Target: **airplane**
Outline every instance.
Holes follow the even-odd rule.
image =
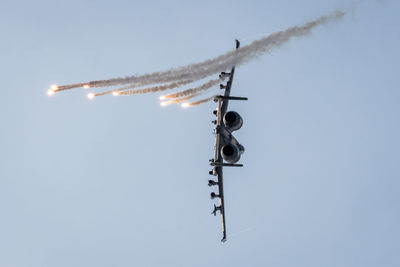
[[[232,134],[232,132],[238,130],[242,127],[243,121],[242,117],[236,111],[228,111],[229,100],[249,100],[245,97],[236,97],[230,96],[231,89],[235,70],[235,66],[233,66],[230,73],[223,72],[218,76],[221,80],[229,76],[229,79],[225,85],[221,84],[220,88],[225,90],[224,95],[218,95],[214,97],[214,101],[218,104],[217,109],[212,112],[218,118],[212,121],[216,126],[215,131],[215,137],[216,137],[214,158],[210,159],[210,164],[213,168],[208,174],[218,177],[216,181],[212,180],[208,180],[208,186],[218,186],[218,195],[214,192],[210,194],[211,199],[219,198],[219,206],[214,205],[214,210],[210,213],[216,216],[218,211],[220,211],[222,227],[222,238],[221,242],[225,242],[227,238],[226,231],[224,198],[223,185],[223,167],[243,167],[243,164],[237,164],[245,149],[236,139]],[[240,45],[240,41],[236,40],[236,49],[239,49]]]

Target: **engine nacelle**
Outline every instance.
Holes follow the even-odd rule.
[[[230,143],[225,145],[221,148],[221,155],[224,160],[229,163],[235,163],[240,160],[241,155],[244,151],[244,147],[243,146],[239,144],[237,145]]]
[[[223,121],[225,125],[231,132],[239,129],[242,127],[243,121],[242,117],[236,112],[234,111],[230,111],[226,113],[223,118]]]

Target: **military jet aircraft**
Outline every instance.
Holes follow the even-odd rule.
[[[209,173],[209,174],[217,177],[217,181],[209,180],[208,186],[218,186],[218,194],[213,192],[211,194],[211,199],[219,198],[219,206],[214,205],[213,215],[215,216],[219,210],[221,216],[222,230],[222,242],[225,242],[227,237],[226,233],[225,212],[223,184],[223,167],[242,167],[242,164],[237,164],[244,151],[244,147],[240,144],[232,134],[232,132],[240,129],[243,123],[242,117],[236,111],[228,111],[229,100],[247,100],[247,97],[234,97],[230,96],[231,89],[235,70],[235,66],[233,66],[230,73],[223,72],[219,75],[220,79],[229,78],[228,82],[225,85],[221,84],[220,88],[225,90],[224,95],[218,95],[214,97],[214,101],[218,104],[217,109],[212,113],[218,118],[212,122],[216,125],[215,132],[215,137],[216,137],[214,158],[210,159],[210,165],[214,167]],[[240,42],[236,39],[236,49],[240,48]]]

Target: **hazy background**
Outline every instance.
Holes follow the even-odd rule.
[[[249,102],[232,102],[230,107],[243,115],[244,126],[235,136],[247,149],[241,160],[245,168],[225,170],[225,195],[228,242],[221,244],[220,218],[210,215],[214,201],[210,200],[208,159],[213,155],[213,102],[186,110],[176,106],[161,108],[156,95],[121,97],[104,96],[89,102],[84,91],[79,89],[47,97],[46,90],[53,83],[64,84],[158,71],[204,60],[233,49],[235,37],[244,45],[257,38],[328,14],[337,8],[347,8],[350,2],[341,0],[198,1],[2,1],[0,5],[0,74],[0,267],[52,266],[325,266],[399,266],[400,225],[400,94],[399,90],[400,2],[392,0],[382,4],[366,0],[351,14],[339,22],[320,27],[309,36],[296,40],[236,70],[232,94],[249,97]]]

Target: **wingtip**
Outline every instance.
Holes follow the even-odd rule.
[[[237,39],[235,39],[236,47],[237,50],[240,46],[240,41]]]
[[[222,243],[226,242],[227,238],[227,236],[225,230],[223,230],[222,235],[221,243],[222,241]]]

